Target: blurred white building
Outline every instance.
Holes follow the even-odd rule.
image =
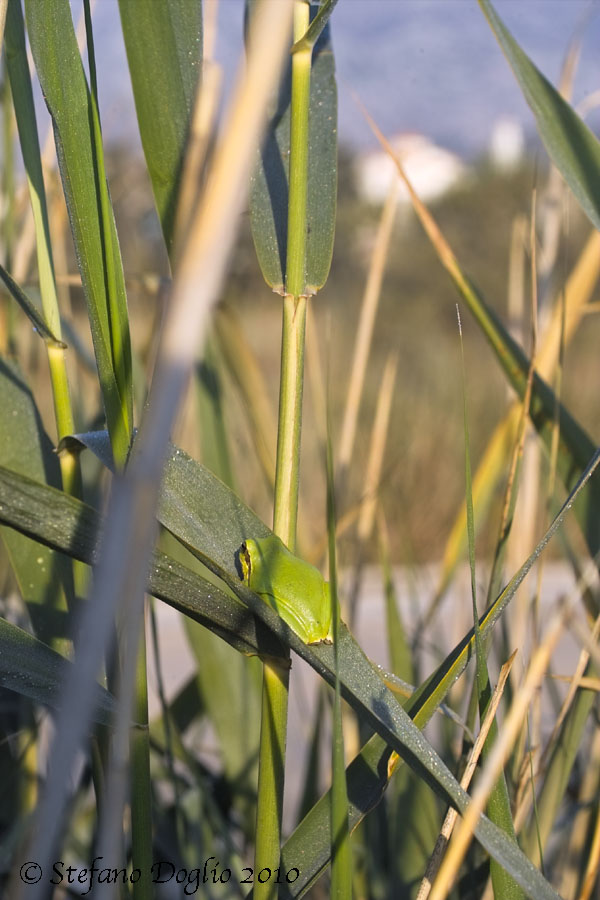
[[[489,146],[489,155],[490,161],[494,167],[502,171],[509,171],[515,169],[522,161],[525,151],[525,137],[522,125],[517,119],[509,116],[504,116],[497,119],[492,129]]]
[[[463,161],[454,153],[436,145],[425,136],[418,133],[402,133],[390,139],[390,143],[399,157],[409,179],[420,198],[424,201],[432,201],[440,198],[452,188],[458,185],[467,174],[468,170]],[[405,184],[400,179],[394,162],[385,151],[378,149],[360,155],[355,162],[355,174],[357,190],[362,199],[374,205],[383,204],[393,180],[398,181],[398,203],[411,203]]]

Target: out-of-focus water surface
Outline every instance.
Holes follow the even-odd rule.
[[[475,0],[339,0],[331,21],[339,80],[341,140],[360,148],[373,143],[370,133],[352,98],[351,89],[358,93],[386,134],[417,130],[470,157],[485,149],[494,121],[500,116],[516,116],[529,132],[533,130],[532,117],[521,97],[517,84]],[[549,79],[557,83],[569,40],[581,26],[582,50],[573,96],[575,104],[600,87],[600,3],[587,0],[497,0],[495,7],[520,44]],[[105,137],[136,141],[134,114],[118,20],[117,0],[98,0],[94,14]],[[218,16],[219,32],[216,54],[226,69],[228,90],[241,51],[243,0],[220,0]],[[599,126],[600,115],[593,113],[589,119],[591,126]],[[160,73],[149,73],[149,77],[160,78]]]

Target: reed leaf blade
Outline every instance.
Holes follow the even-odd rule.
[[[61,706],[61,691],[66,671],[71,664],[68,660],[41,641],[5,619],[0,618],[0,688],[16,692],[38,704],[55,708]],[[115,706],[114,697],[104,688],[97,684],[94,720],[105,725],[111,725]]]
[[[535,117],[538,130],[550,157],[571,189],[583,210],[596,228],[600,228],[600,194],[597,187],[600,176],[600,144],[594,135],[569,104],[535,66],[514,39],[500,18],[489,0],[479,0],[480,6],[518,81],[523,94]]]
[[[307,294],[314,293],[322,287],[328,276],[332,256],[335,225],[337,186],[337,95],[334,60],[328,24],[314,47],[310,80],[309,130],[306,237],[305,289]],[[269,123],[251,183],[250,204],[251,227],[258,260],[266,282],[277,292],[285,293],[287,248],[290,135],[291,67],[283,77],[275,111]]]
[[[173,248],[176,204],[184,153],[202,62],[202,0],[164,0],[158,4],[153,0],[119,0],[119,8],[141,139],[166,246],[170,255]]]
[[[92,124],[92,100],[79,53],[68,0],[51,0],[41,3],[26,2],[26,23],[38,75],[53,124],[59,165],[77,258],[86,300],[107,424],[121,462],[126,459],[132,430],[132,404],[131,355],[125,285],[116,229],[106,181],[99,177],[98,155],[102,152],[95,139]],[[105,242],[102,211],[102,203],[108,203],[110,240]],[[111,302],[109,272],[112,266],[115,296]]]

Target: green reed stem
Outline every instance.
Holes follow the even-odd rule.
[[[304,354],[307,298],[287,295],[283,300],[281,370],[279,410],[279,423],[276,466],[274,516],[273,529],[291,551],[295,551],[298,499],[304,364]]]
[[[306,219],[308,167],[310,83],[312,53],[311,48],[293,53],[292,62],[292,83],[289,186],[288,225],[288,237],[286,267],[286,294],[298,297],[305,293],[306,248],[307,223]],[[305,33],[304,23],[309,21],[309,5],[303,0],[297,0],[295,14],[294,33]]]
[[[150,760],[146,646],[144,623],[145,617],[143,615],[136,665],[133,717],[137,725],[131,728],[129,745],[130,751],[131,781],[131,814],[132,818],[131,839],[132,867],[144,872],[150,872],[153,862],[152,823],[152,801],[150,771]],[[154,895],[147,879],[141,878],[133,887],[133,900],[146,900]]]
[[[2,145],[4,165],[2,175],[2,189],[5,200],[5,208],[2,220],[2,235],[5,247],[3,265],[9,271],[12,267],[13,250],[15,241],[15,199],[13,106],[12,108],[10,85],[7,75],[6,53],[3,64],[3,73],[1,91],[2,113]],[[14,305],[5,297],[0,310],[0,352],[7,355],[14,340],[13,329]]]
[[[308,157],[308,123],[310,92],[311,52],[310,48],[292,56],[292,74],[288,238],[286,266],[286,293],[283,304],[280,400],[274,506],[274,531],[293,553],[296,545],[304,363],[304,347],[306,315],[305,276]],[[253,897],[257,900],[273,900],[277,895],[277,886],[272,878],[261,884],[257,878],[265,866],[272,871],[279,866],[283,799],[289,681],[289,665],[265,662],[263,676],[262,715],[260,745]],[[298,41],[307,32],[311,9],[305,0],[296,0],[294,16],[294,40]]]
[[[3,74],[1,90],[2,105],[3,147],[3,157],[2,188],[5,199],[5,209],[2,224],[2,232],[5,246],[4,267],[10,271],[12,268],[13,250],[15,242],[15,182],[13,106],[11,100],[11,89],[7,71],[6,54],[3,65]]]

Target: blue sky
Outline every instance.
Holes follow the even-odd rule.
[[[513,77],[475,0],[339,0],[331,21],[339,82],[340,138],[360,148],[373,143],[370,134],[350,95],[350,89],[357,91],[383,129],[389,133],[413,130],[422,131],[447,146],[472,156],[485,148],[494,120],[501,115],[515,115],[531,131],[533,122]],[[580,64],[575,86],[574,102],[600,87],[600,3],[587,0],[496,0],[496,8],[512,32],[543,72],[556,84],[568,43],[587,12]],[[124,53],[119,31],[117,0],[97,0],[94,14],[103,123],[105,138],[131,141],[137,145],[134,116]],[[226,84],[230,86],[241,49],[243,0],[221,0],[219,7],[219,36],[216,54],[226,70]],[[590,119],[592,126],[600,121],[598,114]]]

